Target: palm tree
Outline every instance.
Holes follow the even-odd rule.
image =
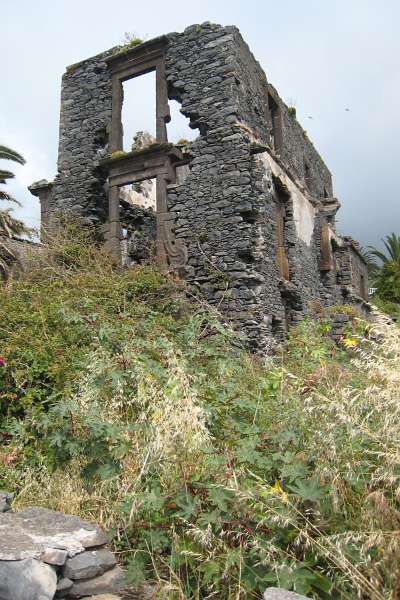
[[[381,266],[378,273],[376,282],[378,295],[383,299],[395,302],[400,302],[400,237],[393,232],[382,241],[387,253],[381,251],[373,246],[369,246],[369,254],[382,262]]]
[[[0,274],[6,276],[10,264],[15,258],[14,254],[2,239],[7,238],[9,239],[24,234],[30,234],[31,232],[21,221],[13,217],[11,213],[11,209],[0,209]],[[0,145],[0,160],[11,160],[20,164],[25,164],[25,159],[19,153],[4,145]],[[8,180],[14,178],[14,174],[8,170],[0,169],[0,184],[6,184]],[[4,189],[0,189],[0,200],[14,203],[20,205],[18,201]]]
[[[374,255],[372,255],[371,251],[363,247],[360,247],[360,252],[367,266],[368,272],[369,281],[373,282],[378,274],[380,269],[379,265],[377,263]]]
[[[22,165],[25,164],[25,160],[20,154],[13,150],[3,145],[0,145],[0,160],[11,160],[17,162]],[[6,170],[0,169],[0,183],[5,184],[8,179],[14,178],[14,174],[11,172]],[[3,200],[17,202],[14,198],[5,191],[0,189],[0,199]]]
[[[383,264],[385,264],[390,261],[400,262],[400,237],[394,233],[389,234],[385,237],[387,238],[382,240],[387,252],[387,255],[376,248],[370,245],[368,248],[371,255],[381,260]]]

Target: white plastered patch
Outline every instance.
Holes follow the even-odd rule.
[[[297,234],[300,239],[309,246],[311,242],[314,229],[316,211],[314,207],[308,199],[286,174],[283,170],[266,151],[258,156],[263,163],[266,170],[266,176],[271,178],[271,174],[280,179],[285,185],[290,194],[293,204],[294,220]]]

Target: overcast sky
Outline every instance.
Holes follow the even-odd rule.
[[[24,155],[28,163],[23,167],[11,165],[18,178],[8,187],[24,205],[17,213],[30,225],[38,225],[39,209],[36,199],[27,192],[26,186],[38,179],[52,179],[56,172],[60,84],[65,67],[121,42],[126,31],[147,39],[173,31],[182,31],[186,26],[207,21],[237,26],[272,83],[286,102],[296,107],[299,120],[332,172],[335,192],[343,205],[339,215],[339,229],[366,244],[377,245],[382,237],[393,231],[400,234],[400,194],[397,181],[400,158],[400,33],[400,0],[394,0],[245,0],[191,0],[150,0],[146,2],[129,0],[0,0],[1,18],[0,54],[1,58],[0,119],[0,142],[12,147]],[[144,120],[137,128],[146,128],[151,103],[143,104]],[[181,134],[179,123],[176,135]]]

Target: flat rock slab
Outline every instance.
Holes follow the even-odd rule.
[[[305,597],[294,592],[291,592],[281,588],[271,588],[266,589],[263,596],[263,600],[310,600],[309,598]]]
[[[56,590],[57,580],[57,576],[54,568],[35,559],[27,559],[19,561],[4,561],[0,562],[0,600],[53,600]]]
[[[54,565],[60,566],[64,565],[67,559],[68,555],[67,550],[56,548],[48,548],[43,552],[41,553],[40,557],[41,561],[49,564]]]
[[[39,507],[32,507],[16,513],[8,512],[0,513],[0,561],[20,560],[30,558],[40,559],[41,555],[50,549],[63,549],[67,551],[68,556],[72,557],[88,548],[104,545],[107,541],[105,534],[97,525],[88,523],[77,517]]]
[[[109,550],[105,549],[87,551],[68,559],[63,569],[63,575],[72,580],[88,579],[100,575],[114,567],[116,564],[116,558]]]
[[[97,577],[90,579],[74,581],[72,588],[68,590],[68,598],[79,598],[83,596],[87,596],[117,592],[121,591],[125,585],[124,573],[120,567],[117,566],[112,569]]]

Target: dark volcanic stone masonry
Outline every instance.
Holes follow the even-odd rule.
[[[298,122],[293,108],[285,105],[244,42],[237,28],[205,23],[143,43],[131,49],[113,49],[67,68],[62,85],[58,173],[53,183],[39,182],[29,189],[41,199],[43,228],[51,228],[60,212],[78,213],[85,223],[100,223],[107,239],[117,239],[117,251],[126,265],[151,259],[153,248],[163,266],[176,269],[211,304],[217,307],[246,338],[249,346],[261,352],[285,336],[288,326],[297,322],[317,304],[330,305],[348,301],[367,309],[367,275],[366,266],[355,242],[338,234],[335,227],[335,215],[340,205],[333,195],[331,174]],[[157,71],[157,143],[138,153],[122,154],[120,117],[122,81],[152,69]],[[191,127],[199,130],[199,136],[183,150],[167,144],[165,124],[169,119],[168,98],[178,100],[183,114],[189,118]],[[154,213],[141,206],[129,206],[112,187],[157,176],[157,207]],[[186,164],[184,176],[176,176],[181,166]]]

